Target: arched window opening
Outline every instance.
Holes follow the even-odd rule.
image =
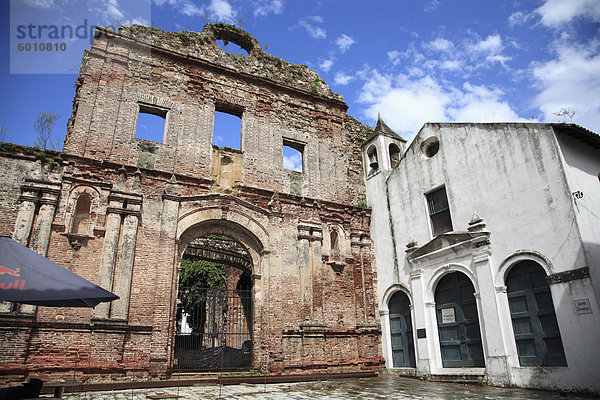
[[[334,230],[332,230],[330,234],[330,236],[331,250],[330,255],[333,261],[337,261],[340,260],[340,256],[339,239],[338,233]]]
[[[520,261],[511,269],[506,278],[507,293],[514,333],[520,366],[566,366],[566,360],[549,285],[546,279],[546,274],[543,268],[533,260]]]
[[[396,168],[400,161],[400,149],[396,144],[392,143],[389,146],[389,150],[390,164],[392,169]]]
[[[368,148],[367,155],[369,166],[369,174],[376,172],[379,168],[377,149],[373,144],[369,149]]]
[[[219,47],[225,51],[231,54],[234,54],[240,56],[248,56],[249,54],[248,50],[245,49],[238,44],[224,39],[220,39],[216,40],[216,42]]]
[[[75,210],[72,221],[71,229],[71,233],[79,235],[87,235],[89,228],[89,223],[91,204],[91,199],[90,194],[84,193],[79,196],[76,205]]]

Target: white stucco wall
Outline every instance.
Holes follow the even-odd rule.
[[[504,283],[504,279],[514,262],[523,258],[536,260],[551,274],[588,266],[599,246],[599,222],[594,216],[600,215],[597,191],[599,185],[590,190],[590,171],[598,166],[599,157],[568,138],[559,138],[559,147],[551,124],[498,124],[447,123],[425,125],[403,156],[400,164],[387,179],[387,195],[381,179],[367,179],[368,198],[373,210],[372,229],[377,258],[379,298],[401,286],[407,287],[414,302],[413,323],[415,328],[427,328],[427,339],[415,339],[418,373],[426,375],[453,373],[441,367],[433,295],[438,277],[454,270],[463,270],[474,281],[488,377],[492,383],[533,387],[600,392],[600,374],[594,364],[600,357],[600,351],[595,334],[600,328],[598,305],[590,279],[550,285],[567,360],[568,367],[519,367]],[[480,215],[486,225],[485,230],[491,232],[489,248],[477,256],[461,250],[434,257],[419,265],[419,272],[406,259],[406,245],[413,239],[420,248],[432,239],[425,194],[443,185],[446,187],[454,232],[465,232],[474,214]],[[440,141],[439,153],[428,159],[421,154],[421,142],[435,135]],[[574,297],[590,297],[593,314],[577,315],[573,303]],[[586,212],[573,206],[571,188],[584,191]],[[382,319],[384,357],[390,362],[388,328]],[[398,272],[390,271],[394,254],[388,247],[394,242]],[[393,227],[392,233],[385,230],[390,216]],[[595,283],[598,273],[591,273]]]
[[[600,150],[595,148],[561,132],[560,129],[555,129],[557,133],[557,139],[563,156],[565,173],[571,193],[580,191],[584,196],[579,199],[574,199],[575,214],[585,253],[587,264],[590,269],[590,274],[595,288],[596,300],[600,302]]]

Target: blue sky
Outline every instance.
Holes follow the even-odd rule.
[[[374,1],[336,0],[324,1],[258,0],[13,0],[0,2],[0,50],[1,54],[0,87],[3,93],[0,110],[0,125],[5,127],[5,141],[32,145],[35,140],[33,124],[38,112],[61,113],[54,134],[63,138],[71,111],[75,80],[83,49],[89,47],[89,37],[60,38],[52,42],[66,43],[66,51],[18,51],[18,44],[37,42],[18,25],[68,25],[74,29],[86,23],[80,34],[92,24],[107,26],[134,23],[150,24],[168,31],[189,30],[200,31],[205,23],[221,21],[236,24],[257,38],[266,52],[297,64],[305,64],[316,71],[349,105],[348,113],[367,125],[375,126],[378,111],[390,127],[410,141],[425,122],[456,121],[512,121],[573,122],[600,133],[600,0],[447,0],[412,0]],[[563,109],[574,115],[560,115]]]

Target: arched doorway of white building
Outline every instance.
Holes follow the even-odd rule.
[[[546,279],[546,274],[541,265],[531,260],[524,260],[517,263],[512,267],[506,277],[507,294],[509,302],[514,335],[520,366],[566,366],[566,360],[549,285]]]
[[[476,300],[474,295],[475,291],[473,284],[467,276],[460,272],[452,272],[441,278],[436,287],[435,294],[436,311],[441,355],[443,367],[484,367],[485,365]]]
[[[388,304],[389,310],[390,336],[392,352],[392,357],[393,367],[397,368],[402,367],[416,367],[415,361],[414,342],[412,324],[410,301],[407,295],[402,291],[397,291],[391,297]]]

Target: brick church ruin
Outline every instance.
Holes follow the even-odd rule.
[[[257,39],[236,27],[210,23],[200,32],[166,32],[143,26],[123,27],[117,32],[98,27],[92,48],[84,54],[62,154],[5,144],[0,150],[0,234],[9,236],[121,297],[92,309],[38,307],[0,303],[0,370],[3,375],[83,377],[166,376],[174,372],[191,370],[252,369],[273,373],[353,372],[382,366],[374,255],[369,229],[371,212],[365,207],[365,188],[360,146],[373,131],[346,114],[347,104],[311,70],[276,58],[262,51]],[[212,138],[216,111],[241,118],[241,149],[216,146]],[[181,284],[182,259],[218,269],[216,283],[191,286]],[[161,142],[136,137],[137,116],[149,114],[163,119],[164,129]],[[284,168],[283,147],[294,149],[302,159],[301,172]],[[238,44],[248,55],[230,54],[215,44],[218,39]]]

